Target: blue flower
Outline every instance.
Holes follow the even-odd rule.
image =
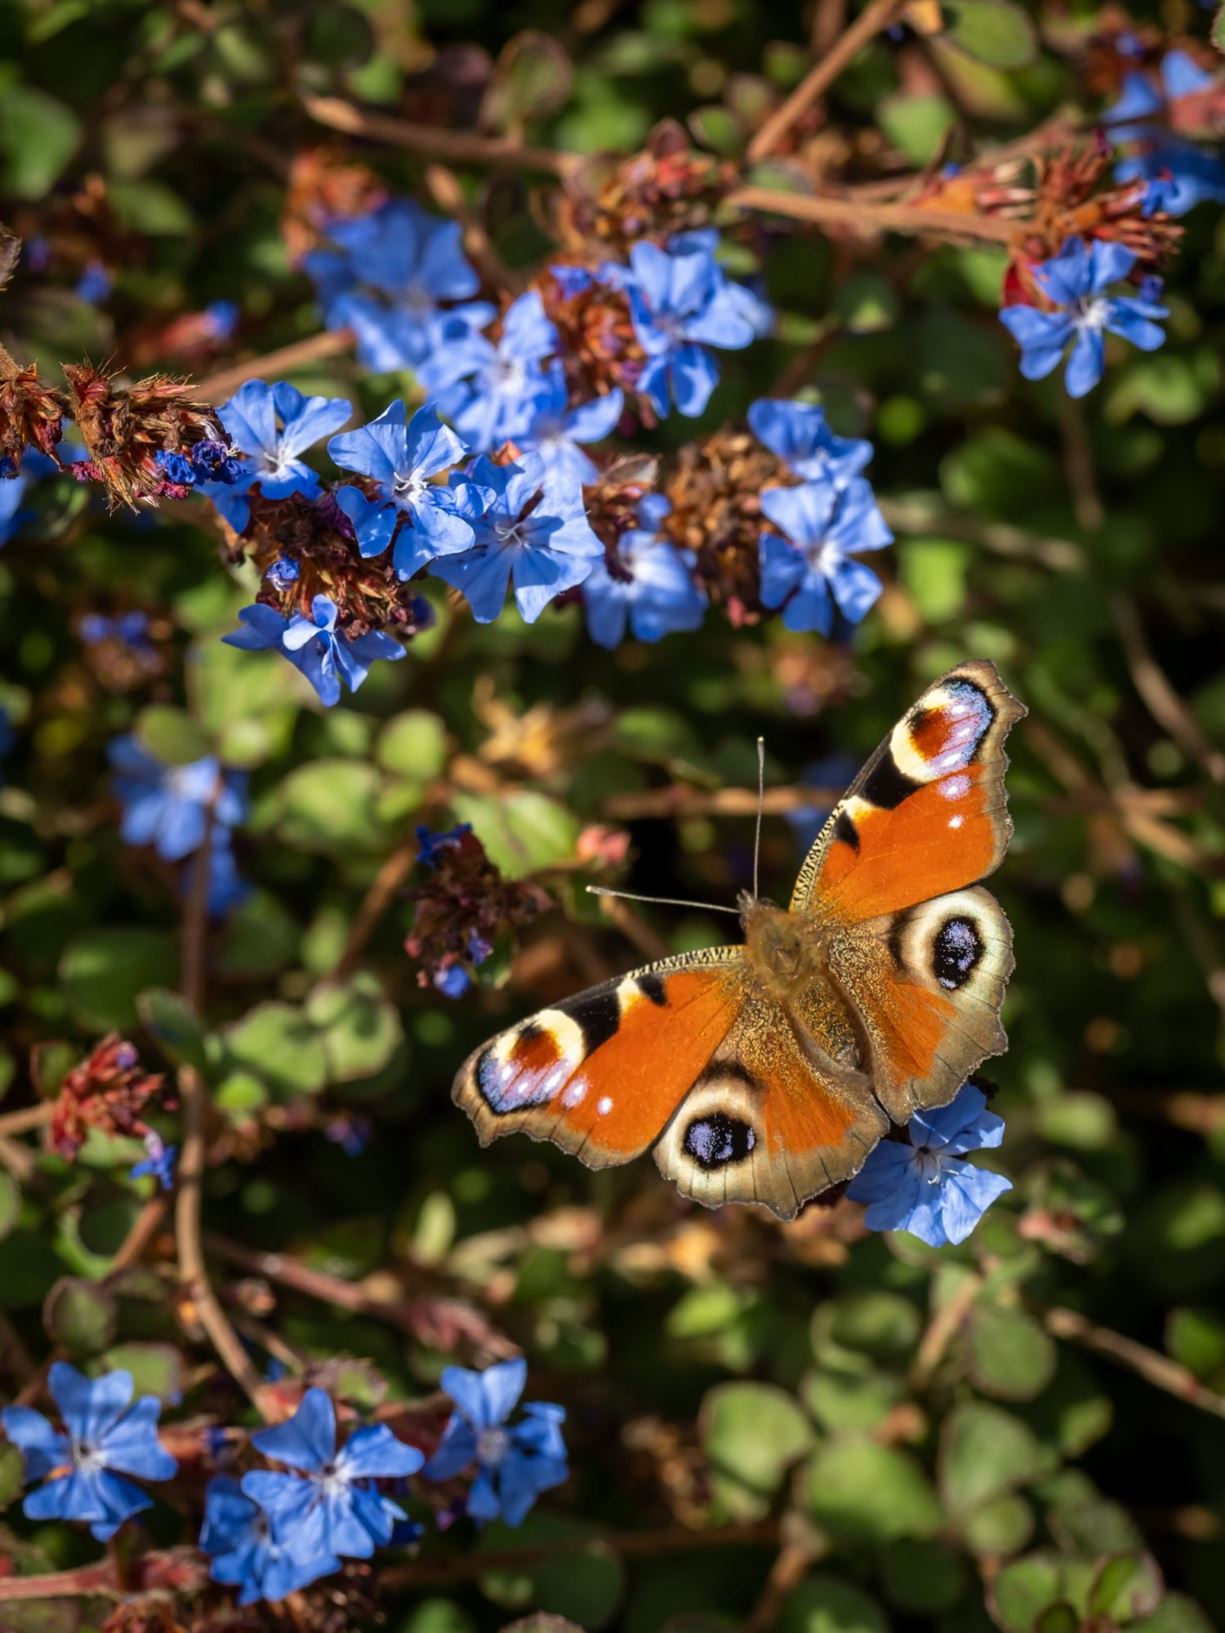
[[[27,485],[27,479],[21,475],[0,477],[0,545],[5,544],[15,536],[31,513],[21,508]]]
[[[475,1463],[477,1471],[466,1504],[471,1517],[483,1522],[500,1517],[510,1526],[520,1525],[541,1492],[562,1484],[568,1477],[567,1455],[561,1429],[566,1414],[560,1406],[544,1403],[526,1403],[519,1423],[508,1427],[508,1421],[526,1383],[526,1362],[516,1359],[492,1365],[481,1373],[453,1366],[444,1369],[440,1384],[456,1405],[438,1448],[423,1471],[430,1480],[450,1480]]]
[[[670,632],[695,630],[701,625],[709,602],[693,580],[694,554],[676,547],[659,536],[658,523],[669,506],[660,496],[651,496],[639,506],[640,519],[648,525],[626,531],[619,539],[612,569],[605,558],[597,561],[582,587],[589,634],[597,644],[613,649],[625,638],[627,624],[637,640],[654,643]]]
[[[513,574],[515,599],[521,616],[531,624],[558,594],[583,582],[604,552],[586,517],[580,486],[558,475],[545,486],[545,471],[539,455],[532,454],[515,464],[498,466],[482,456],[472,469],[473,483],[490,494],[489,506],[477,515],[474,506],[468,511],[474,526],[475,543],[471,550],[435,559],[429,571],[465,594],[477,623],[490,623],[500,612]]]
[[[453,1001],[462,997],[472,984],[472,977],[464,964],[456,962],[437,970],[433,978],[434,987],[444,996]]]
[[[677,235],[666,249],[646,240],[631,247],[629,269],[608,263],[601,270],[601,279],[627,292],[634,331],[648,358],[636,384],[660,417],[666,416],[673,401],[681,415],[696,416],[703,412],[718,380],[718,369],[706,348],[742,349],[769,329],[770,310],[746,288],[727,279],[713,257],[717,236],[712,230]]]
[[[162,1190],[169,1191],[173,1188],[177,1146],[165,1144],[156,1132],[150,1131],[144,1138],[146,1157],[133,1165],[129,1172],[129,1178],[151,1177],[156,1179]]]
[[[1076,238],[1067,240],[1058,255],[1033,267],[1033,278],[1057,310],[1047,312],[1022,303],[1001,309],[1000,318],[1021,347],[1020,371],[1026,379],[1040,379],[1054,372],[1071,342],[1064,382],[1071,398],[1081,398],[1100,381],[1105,367],[1104,332],[1117,334],[1146,352],[1161,347],[1165,338],[1158,321],[1168,315],[1165,308],[1155,303],[1156,281],[1148,281],[1138,296],[1109,296],[1104,291],[1127,276],[1136,262],[1135,253],[1120,244],[1094,240],[1091,246]]]
[[[340,1561],[330,1556],[303,1564],[294,1555],[290,1547],[273,1542],[268,1518],[254,1501],[244,1495],[237,1479],[222,1474],[210,1480],[206,1489],[204,1521],[200,1535],[200,1547],[210,1558],[210,1577],[220,1584],[239,1587],[238,1603],[245,1606],[262,1599],[275,1601],[340,1567]]]
[[[326,707],[334,706],[340,700],[342,679],[354,693],[364,681],[372,663],[380,659],[395,661],[405,657],[404,649],[392,637],[378,631],[351,639],[336,629],[337,609],[329,598],[317,595],[312,602],[311,617],[299,614],[290,621],[271,607],[258,603],[240,609],[238,616],[242,627],[222,637],[224,643],[248,651],[277,650],[308,679]]]
[[[50,1391],[59,1408],[66,1432],[57,1431],[43,1414],[25,1406],[10,1406],[0,1410],[0,1419],[8,1439],[22,1451],[27,1479],[46,1481],[26,1496],[22,1511],[33,1520],[65,1519],[86,1522],[97,1540],[107,1542],[129,1517],[153,1506],[150,1498],[124,1475],[157,1481],[172,1478],[178,1463],[160,1444],[156,1430],[161,1403],[151,1395],[132,1403],[133,1379],[127,1371],[113,1371],[91,1381],[66,1362],[56,1361],[49,1370]]]
[[[876,1146],[846,1191],[849,1199],[868,1204],[863,1222],[871,1230],[906,1230],[933,1247],[960,1243],[971,1233],[988,1207],[1013,1186],[1007,1178],[959,1160],[969,1150],[999,1147],[1005,1130],[1002,1118],[986,1110],[986,1097],[973,1083],[965,1083],[949,1106],[914,1114],[907,1126],[908,1143],[886,1139]]]
[[[1105,114],[1107,132],[1115,145],[1136,148],[1117,163],[1114,176],[1121,183],[1143,178],[1153,184],[1145,201],[1145,214],[1157,208],[1172,216],[1181,216],[1203,201],[1225,202],[1225,165],[1218,154],[1172,134],[1169,125],[1170,104],[1184,97],[1195,95],[1214,85],[1214,76],[1199,67],[1184,50],[1169,51],[1161,65],[1161,89],[1157,88],[1144,73],[1131,73],[1126,76],[1120,98]]]
[[[496,343],[453,319],[443,327],[437,348],[420,369],[421,382],[434,397],[438,411],[451,420],[470,447],[480,453],[492,452],[505,442],[529,435],[542,399],[547,400],[553,388],[541,365],[559,349],[557,330],[546,315],[539,292],[529,291],[515,300],[503,315],[500,337]]]
[[[84,614],[78,622],[78,633],[86,644],[95,645],[105,641],[113,641],[136,652],[148,652],[152,650],[148,630],[149,622],[148,615],[142,611],[134,610],[110,617],[99,614]]]
[[[220,299],[208,303],[204,310],[209,339],[220,344],[231,338],[240,317],[240,307],[235,301]]]
[[[345,485],[335,490],[336,503],[353,524],[360,553],[365,557],[380,556],[394,537],[393,564],[400,579],[409,578],[436,556],[468,549],[474,538],[472,525],[458,513],[459,497],[451,488],[430,480],[462,459],[468,451],[455,433],[441,423],[431,406],[420,408],[407,422],[404,403],[397,398],[374,422],[331,438],[328,451],[338,466],[371,478],[378,485],[378,497],[370,500],[357,486]]]
[[[461,823],[448,830],[435,832],[423,825],[418,825],[415,830],[418,847],[417,861],[432,870],[437,867],[439,855],[458,848],[464,836],[472,833],[472,824]]]
[[[265,576],[275,589],[283,591],[288,589],[300,579],[301,568],[297,560],[288,556],[279,556],[267,569]]]
[[[328,328],[352,328],[356,337],[358,358],[367,368],[380,372],[419,367],[435,348],[443,321],[454,321],[462,328],[483,326],[494,313],[489,304],[473,303],[443,311],[439,302],[465,301],[479,289],[479,277],[461,251],[462,224],[429,215],[410,200],[392,200],[367,216],[332,222],[327,231],[337,250],[317,251],[306,258],[306,270],[315,279]]]
[[[532,399],[534,417],[529,427],[514,439],[522,452],[539,452],[548,479],[558,475],[583,485],[595,482],[599,475],[598,467],[579,445],[601,441],[612,433],[621,417],[624,405],[623,393],[618,387],[604,395],[571,408],[563,366],[555,359],[544,371],[544,386]]]
[[[107,754],[117,773],[112,782],[113,791],[124,806],[121,828],[122,838],[130,845],[152,844],[159,855],[169,861],[179,861],[199,849],[205,838],[210,802],[215,825],[229,827],[241,822],[246,815],[245,775],[224,771],[212,755],[185,765],[167,766],[150,754],[132,734],[113,739]]]
[[[773,399],[761,399],[750,406],[748,424],[760,442],[783,461],[796,476],[806,480],[827,480],[843,487],[869,463],[873,455],[872,444],[866,440],[841,438],[830,430],[823,409],[817,405]]]
[[[210,484],[231,487],[236,486],[246,475],[242,461],[235,457],[229,445],[216,439],[203,439],[179,452],[159,450],[156,456],[169,481],[187,487],[197,487],[211,493]]]
[[[252,1435],[253,1444],[268,1457],[302,1473],[251,1472],[242,1477],[241,1491],[260,1505],[269,1520],[273,1540],[296,1561],[320,1575],[342,1557],[370,1558],[378,1546],[389,1543],[396,1522],[407,1518],[403,1510],[371,1484],[376,1479],[402,1478],[420,1470],[424,1461],[421,1451],[398,1440],[386,1425],[359,1427],[338,1451],[332,1399],[320,1388],[308,1389],[298,1410],[290,1420]]]
[[[232,483],[199,483],[230,526],[241,533],[250,515],[246,495],[257,482],[263,496],[279,500],[297,492],[311,498],[320,493],[320,477],[298,457],[310,446],[336,430],[351,416],[352,406],[346,399],[305,396],[286,381],[271,385],[261,380],[247,381],[217,412],[241,457],[238,479]]]
[[[880,580],[867,566],[850,558],[852,553],[884,548],[893,538],[879,511],[870,484],[861,477],[854,477],[842,488],[829,481],[807,481],[795,487],[770,487],[761,492],[761,510],[779,532],[764,531],[760,540],[761,601],[766,608],[783,608],[783,623],[789,630],[832,632],[836,610],[852,624],[861,621],[881,593]]]
[[[100,304],[110,295],[112,284],[111,276],[106,267],[98,261],[91,261],[84,269],[75,287],[75,294],[83,301],[92,305]]]

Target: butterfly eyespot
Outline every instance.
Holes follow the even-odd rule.
[[[756,1144],[756,1133],[750,1124],[721,1112],[717,1112],[692,1120],[685,1130],[683,1142],[685,1152],[703,1171],[710,1171],[743,1161],[751,1154]]]
[[[966,984],[983,955],[984,947],[978,927],[972,920],[962,917],[953,917],[946,920],[937,931],[932,944],[932,962],[933,972],[940,986],[950,991],[957,990]]]

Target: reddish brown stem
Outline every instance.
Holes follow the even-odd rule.
[[[320,332],[272,351],[219,370],[198,383],[195,389],[202,400],[213,402],[229,397],[240,385],[253,378],[282,376],[300,367],[345,353],[352,347],[355,338],[351,330],[346,328]]]

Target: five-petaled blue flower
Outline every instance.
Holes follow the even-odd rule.
[[[432,216],[409,200],[391,200],[367,216],[332,222],[326,231],[337,249],[317,251],[306,258],[306,270],[315,279],[329,329],[351,328],[356,336],[358,357],[365,367],[380,372],[419,367],[436,348],[443,322],[465,328],[481,327],[494,315],[491,305],[466,301],[479,289],[479,278],[461,250],[462,224]],[[467,302],[444,310],[440,302]]]
[[[327,596],[314,597],[309,618],[301,613],[288,620],[274,609],[257,602],[238,611],[241,628],[222,637],[223,642],[246,651],[277,650],[307,678],[326,707],[334,706],[341,697],[341,679],[354,693],[364,681],[373,662],[382,659],[394,661],[405,657],[404,648],[390,636],[376,630],[351,639],[337,629],[338,610]]]
[[[1056,370],[1070,342],[1071,346],[1064,380],[1070,397],[1081,398],[1101,380],[1105,364],[1104,333],[1115,333],[1146,352],[1159,348],[1166,338],[1158,322],[1169,313],[1154,300],[1161,284],[1152,279],[1134,296],[1110,296],[1105,291],[1128,275],[1136,261],[1135,253],[1121,244],[1096,240],[1090,245],[1075,237],[1066,241],[1058,255],[1033,267],[1034,279],[1056,310],[1045,311],[1023,303],[1002,308],[999,316],[1021,347],[1020,371],[1026,379],[1041,379]]]
[[[541,365],[557,351],[559,342],[555,327],[546,315],[539,292],[530,291],[517,298],[503,315],[500,336],[496,343],[453,318],[443,326],[437,348],[420,369],[421,382],[432,395],[439,412],[452,421],[468,445],[478,453],[491,453],[505,442],[529,435],[541,401],[552,389]]]
[[[440,855],[459,847],[464,836],[472,832],[472,824],[460,823],[448,830],[434,831],[423,825],[417,825],[415,832],[418,845],[417,861],[433,870],[437,866]]]
[[[540,456],[532,453],[518,463],[500,466],[481,456],[472,464],[472,486],[490,494],[487,508],[479,511],[474,503],[466,511],[474,525],[475,545],[463,553],[436,558],[429,571],[465,594],[477,623],[491,623],[501,611],[512,575],[518,610],[527,623],[534,622],[548,603],[565,590],[582,583],[605,550],[587,520],[581,489],[576,482],[557,475],[548,482]]]
[[[173,1190],[177,1148],[174,1144],[167,1145],[155,1131],[150,1131],[144,1138],[146,1157],[135,1164],[129,1171],[129,1178],[154,1177],[163,1191]]]
[[[599,474],[598,467],[579,445],[601,441],[613,432],[623,412],[624,398],[620,388],[575,406],[570,405],[568,388],[561,363],[555,359],[544,371],[543,384],[532,399],[533,417],[530,425],[516,436],[515,441],[523,452],[537,452],[542,459],[547,479],[556,474],[583,485],[595,482]]]
[[[152,844],[162,859],[178,862],[199,849],[205,839],[210,804],[215,826],[227,828],[242,822],[246,813],[246,776],[224,770],[213,756],[179,766],[167,766],[144,749],[134,735],[124,735],[112,740],[107,753],[116,773],[111,786],[124,807],[120,833],[128,845]]]
[[[394,537],[393,564],[400,579],[408,578],[436,556],[468,549],[474,538],[472,524],[458,513],[459,494],[451,488],[430,479],[458,463],[469,451],[452,430],[442,424],[430,405],[417,410],[408,421],[403,401],[396,399],[374,422],[331,438],[328,450],[337,465],[370,478],[378,485],[378,497],[370,499],[355,485],[344,485],[335,490],[336,503],[353,524],[360,553],[366,558],[382,554]]]
[[[49,1389],[59,1408],[66,1432],[57,1431],[43,1414],[27,1406],[15,1405],[0,1409],[0,1419],[8,1439],[22,1451],[27,1479],[45,1481],[25,1497],[22,1510],[33,1520],[65,1519],[87,1523],[98,1541],[108,1541],[129,1517],[152,1506],[152,1500],[125,1475],[156,1481],[171,1479],[178,1467],[176,1460],[159,1442],[156,1429],[161,1403],[151,1395],[132,1403],[133,1379],[127,1371],[114,1371],[89,1380],[68,1363],[57,1360],[49,1369]]]
[[[627,530],[618,540],[615,561],[611,569],[606,559],[598,560],[582,586],[589,634],[597,644],[613,649],[625,638],[627,626],[639,641],[654,643],[670,632],[695,630],[702,624],[708,599],[693,581],[694,556],[660,537],[657,525],[670,506],[661,495],[650,495],[639,504],[640,528]]]
[[[846,1192],[851,1200],[868,1204],[863,1221],[871,1230],[905,1230],[934,1247],[960,1243],[970,1234],[988,1207],[1013,1186],[1005,1177],[959,1160],[967,1151],[1000,1146],[1005,1126],[1001,1117],[986,1110],[986,1095],[972,1083],[966,1083],[948,1106],[914,1114],[907,1125],[908,1143],[886,1139],[876,1146]]]
[[[285,381],[272,385],[258,379],[246,382],[217,412],[241,458],[236,482],[203,482],[199,484],[231,527],[240,533],[249,519],[248,491],[256,484],[266,498],[281,499],[297,492],[311,498],[320,492],[320,477],[299,457],[306,449],[343,425],[353,411],[346,399],[306,396]]]
[[[703,412],[718,380],[718,369],[706,348],[742,349],[768,330],[772,318],[768,307],[748,289],[726,278],[714,257],[717,233],[707,229],[675,236],[664,249],[646,239],[631,247],[629,268],[608,262],[599,270],[602,281],[627,292],[635,335],[648,357],[636,384],[660,417],[667,416],[673,401],[681,415],[696,416]]]
[[[467,1512],[481,1522],[500,1517],[512,1527],[521,1524],[540,1493],[564,1483],[568,1476],[567,1455],[561,1429],[565,1416],[563,1407],[546,1403],[525,1403],[519,1423],[507,1424],[526,1382],[526,1362],[516,1359],[492,1365],[481,1373],[453,1366],[444,1369],[440,1383],[456,1405],[438,1448],[423,1471],[429,1479],[449,1480],[475,1464],[477,1472],[468,1496]]]
[[[244,1495],[237,1479],[223,1474],[210,1480],[206,1489],[204,1522],[200,1534],[200,1547],[210,1558],[210,1575],[217,1583],[238,1587],[238,1604],[245,1606],[262,1599],[276,1601],[340,1566],[334,1558],[302,1563],[289,1544],[279,1544],[272,1539],[268,1517],[253,1500]]]
[[[816,405],[777,399],[760,399],[751,405],[747,416],[750,429],[762,444],[781,459],[796,476],[806,480],[828,480],[841,487],[861,473],[873,456],[872,444],[866,440],[844,438],[832,433],[823,409]]]
[[[260,1505],[269,1520],[273,1540],[303,1566],[310,1566],[316,1575],[335,1568],[342,1557],[370,1558],[378,1546],[389,1543],[396,1522],[407,1518],[402,1509],[373,1485],[375,1479],[401,1478],[416,1473],[425,1462],[421,1451],[397,1439],[386,1425],[358,1427],[337,1450],[334,1403],[322,1389],[311,1388],[292,1419],[252,1435],[253,1444],[268,1457],[301,1473],[250,1472],[242,1477],[241,1491]]]
[[[761,510],[779,532],[763,531],[760,540],[760,596],[764,607],[783,610],[783,623],[789,630],[832,632],[836,611],[853,624],[861,621],[881,593],[881,582],[867,566],[852,559],[852,554],[886,547],[893,538],[878,508],[869,482],[856,476],[842,487],[831,481],[807,481],[793,487],[772,487],[761,491]]]
[[[1162,59],[1160,90],[1144,73],[1132,72],[1125,77],[1121,97],[1105,114],[1107,132],[1115,145],[1129,150],[1116,166],[1115,176],[1122,183],[1144,178],[1151,184],[1145,214],[1157,209],[1179,217],[1203,201],[1225,202],[1225,166],[1219,154],[1173,134],[1170,128],[1170,104],[1205,91],[1215,83],[1214,76],[1199,66],[1184,50],[1172,50]]]

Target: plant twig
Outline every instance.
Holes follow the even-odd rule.
[[[419,847],[415,838],[390,854],[380,866],[359,907],[340,957],[327,979],[328,983],[342,983],[353,973],[360,961],[366,945],[390,905],[405,884],[417,858]]]
[[[350,135],[364,137],[405,147],[423,156],[455,164],[484,164],[516,170],[536,170],[562,178],[581,161],[581,156],[525,145],[511,137],[486,135],[475,132],[449,130],[365,110],[339,97],[304,95],[301,103],[308,115],[318,123]]]
[[[963,1285],[958,1288],[935,1311],[920,1341],[910,1375],[912,1385],[917,1389],[922,1389],[930,1382],[949,1345],[968,1315],[982,1288],[981,1278],[973,1274],[968,1274]]]
[[[54,1598],[103,1596],[117,1598],[122,1594],[115,1563],[110,1557],[92,1564],[58,1572],[26,1576],[0,1576],[0,1602],[37,1601]]]
[[[711,791],[674,783],[664,788],[610,795],[601,804],[601,816],[618,821],[716,815],[726,816],[756,815],[759,795],[756,789],[724,788]],[[803,786],[766,789],[762,801],[762,810],[765,815],[776,815],[814,808],[832,808],[846,790]]]
[[[237,388],[249,379],[281,376],[301,367],[345,353],[353,347],[355,336],[349,328],[322,331],[269,352],[219,370],[197,383],[194,389],[202,400],[212,402],[229,397]]]
[[[1009,559],[1034,562],[1054,572],[1083,573],[1087,566],[1086,553],[1080,544],[1061,537],[1034,533],[1011,524],[961,515],[949,510],[933,495],[916,493],[880,500],[880,509],[890,527],[907,534],[933,534],[978,545],[992,553]]]
[[[787,216],[823,227],[838,227],[864,233],[894,232],[921,237],[992,242],[1006,246],[1012,243],[1024,224],[987,214],[934,209],[915,204],[887,202],[869,204],[852,198],[783,191],[755,185],[746,185],[729,192],[726,202],[744,209]]]
[[[1225,754],[1211,743],[1155,659],[1144,632],[1137,607],[1130,597],[1120,593],[1114,599],[1114,614],[1133,683],[1151,715],[1187,754],[1198,762],[1214,783],[1225,784]]]
[[[1045,1312],[1043,1321],[1051,1336],[1080,1344],[1134,1372],[1155,1387],[1215,1416],[1225,1418],[1225,1397],[1202,1384],[1186,1366],[1124,1335],[1092,1322],[1078,1312],[1062,1307],[1052,1307]]]
[[[864,9],[817,62],[786,100],[764,121],[748,147],[748,159],[751,164],[758,163],[776,150],[788,131],[821,97],[829,86],[867,43],[891,24],[900,8],[901,0],[870,0]]]
[[[54,1101],[48,1100],[35,1105],[0,1115],[0,1137],[10,1137],[40,1128],[51,1121],[54,1113]]]

